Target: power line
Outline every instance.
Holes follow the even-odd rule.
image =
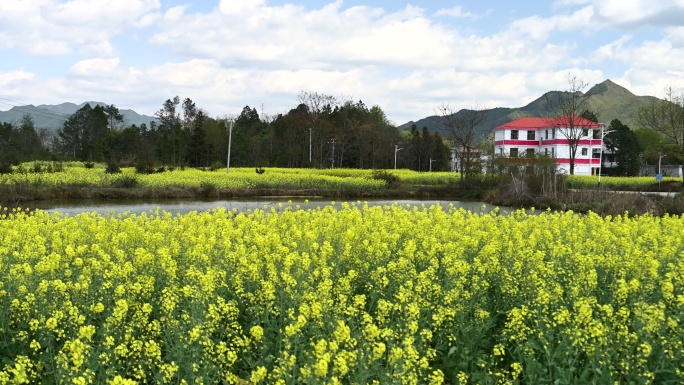
[[[69,116],[33,106],[25,105],[19,105],[19,102],[6,98],[0,97],[0,104],[10,106],[12,110],[22,113],[44,118],[58,120],[62,122],[66,121],[69,117]]]

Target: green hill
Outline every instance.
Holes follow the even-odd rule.
[[[652,96],[639,96],[635,95],[625,88],[609,80],[597,84],[587,91],[588,101],[591,110],[598,111],[598,116],[601,122],[609,123],[614,119],[618,119],[633,129],[638,128],[637,117],[639,108],[651,103],[656,98]],[[549,116],[549,112],[546,107],[547,98],[554,100],[554,95],[563,91],[550,91],[523,107],[515,108],[509,108],[497,107],[489,110],[485,121],[481,124],[479,130],[482,138],[486,137],[495,127],[524,116]],[[437,116],[433,115],[414,122],[412,121],[399,126],[400,129],[409,130],[414,123],[419,130],[426,126],[432,132],[439,130]],[[464,109],[456,113],[461,114]]]

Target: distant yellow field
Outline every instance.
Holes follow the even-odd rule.
[[[17,173],[0,175],[0,184],[25,183],[42,186],[109,186],[125,176],[137,178],[141,187],[199,186],[203,183],[210,183],[219,188],[249,189],[250,188],[312,189],[369,190],[386,188],[385,181],[371,178],[372,170],[347,169],[301,169],[267,168],[264,174],[257,174],[254,168],[232,168],[228,174],[224,168],[213,171],[204,171],[196,169],[175,170],[152,174],[136,174],[134,168],[124,168],[122,174],[106,174],[103,164],[89,169],[76,162],[65,165],[64,172],[50,173]],[[423,173],[407,170],[394,170],[390,172],[399,177],[403,183],[421,185],[445,185],[457,182],[459,174],[444,172]],[[26,164],[24,169],[31,169],[31,164]]]

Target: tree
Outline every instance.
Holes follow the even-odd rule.
[[[23,155],[23,159],[30,160],[39,158],[43,152],[42,144],[35,127],[33,119],[30,114],[24,114],[20,122],[18,136],[20,151]]]
[[[20,152],[15,143],[16,141],[16,131],[12,125],[12,124],[4,122],[0,122],[0,164],[5,164],[10,163],[12,164],[20,162]]]
[[[568,80],[568,90],[564,92],[550,92],[545,95],[545,105],[550,115],[547,121],[548,125],[555,130],[568,141],[569,151],[569,159],[570,175],[574,174],[575,164],[578,146],[581,140],[590,129],[596,129],[597,123],[589,119],[596,119],[598,113],[592,111],[589,105],[588,96],[581,91],[589,85],[582,80],[572,75]]]
[[[635,176],[639,174],[640,160],[639,156],[640,152],[639,144],[635,134],[628,126],[623,124],[619,119],[612,120],[608,129],[610,132],[605,135],[604,143],[607,150],[613,153],[617,156],[617,161],[616,174],[622,176]]]
[[[190,166],[197,167],[209,166],[209,156],[212,152],[211,145],[207,140],[206,130],[204,125],[206,118],[206,113],[200,109],[194,115],[194,120],[192,123],[192,131],[188,148],[187,156],[187,160]]]
[[[99,106],[92,108],[89,104],[85,104],[82,108],[78,110],[65,121],[63,126],[58,133],[61,142],[61,146],[66,153],[77,159],[90,161],[103,160],[106,140],[107,136],[108,119],[103,107]]]
[[[124,118],[117,107],[113,104],[111,105],[105,106],[103,110],[107,117],[108,123],[108,128],[111,130],[120,130],[122,127],[124,122]]]
[[[176,125],[180,124],[180,119],[179,115],[176,110],[180,102],[179,96],[176,96],[172,99],[168,99],[163,103],[163,107],[158,111],[154,114],[160,119],[160,124],[166,127],[166,128],[170,128]]]
[[[664,146],[670,148],[675,159],[684,167],[684,94],[671,86],[666,88],[665,93],[665,98],[653,101],[650,105],[643,107],[639,110],[638,117],[639,124],[644,128],[650,129],[662,135]]]
[[[324,94],[320,94],[316,92],[306,92],[302,91],[298,97],[299,103],[307,106],[309,121],[309,127],[312,131],[311,132],[312,149],[313,153],[311,158],[313,163],[314,159],[318,159],[318,167],[323,167],[324,163],[323,154],[324,156],[324,145],[331,139],[326,131],[329,127],[329,123],[327,119],[332,112],[334,107],[339,103],[334,96]]]
[[[195,119],[199,112],[194,102],[189,98],[185,98],[182,104],[183,114],[183,126],[187,129],[191,129]],[[207,116],[205,113],[203,118]]]
[[[640,128],[633,131],[637,139],[639,147],[641,151],[640,161],[647,164],[654,164],[658,162],[659,157],[665,153],[670,156],[673,154],[665,152],[666,147],[664,144],[664,137],[659,133],[653,130],[644,128]]]
[[[157,160],[169,165],[180,165],[185,159],[189,135],[187,131],[183,130],[181,120],[177,108],[180,103],[180,98],[176,96],[172,99],[168,99],[163,103],[163,107],[154,114],[160,119],[160,124],[155,133],[157,156]]]
[[[466,109],[456,112],[447,103],[438,108],[438,113],[437,122],[441,130],[446,131],[452,143],[452,150],[457,158],[459,172],[462,183],[467,180],[477,171],[475,167],[479,162],[477,150],[477,146],[483,138],[482,134],[478,129],[481,124],[485,121],[488,113],[488,109],[481,106],[477,106],[472,109]]]

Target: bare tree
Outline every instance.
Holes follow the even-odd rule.
[[[595,116],[599,114],[590,108],[588,96],[582,92],[589,85],[575,76],[569,76],[568,81],[568,90],[564,92],[550,92],[545,95],[545,105],[549,113],[547,120],[547,124],[568,141],[569,151],[569,159],[570,175],[574,174],[575,164],[578,146],[582,137],[586,136],[589,129],[596,128],[597,123],[581,116]]]
[[[485,120],[489,110],[485,107],[478,105],[471,109],[464,109],[457,112],[449,104],[444,104],[438,108],[437,115],[437,121],[439,128],[447,133],[448,137],[452,142],[452,150],[457,159],[461,180],[463,182],[468,179],[475,171],[475,164],[480,162],[477,158],[477,150],[478,145],[484,138],[478,128]]]
[[[307,92],[303,91],[298,95],[298,100],[300,104],[306,105],[309,115],[310,133],[310,148],[312,140],[315,144],[315,151],[319,159],[319,167],[322,167],[323,161],[324,146],[331,138],[326,138],[321,132],[323,128],[324,124],[325,117],[331,113],[333,108],[338,104],[337,98],[333,96],[324,94],[320,94],[316,92]],[[313,157],[312,160],[317,157]]]
[[[644,128],[651,129],[664,137],[666,145],[672,149],[674,153],[673,155],[680,163],[684,169],[684,94],[681,90],[677,91],[674,87],[670,86],[665,89],[665,98],[652,101],[650,105],[643,107],[639,110],[638,117],[639,124]]]

